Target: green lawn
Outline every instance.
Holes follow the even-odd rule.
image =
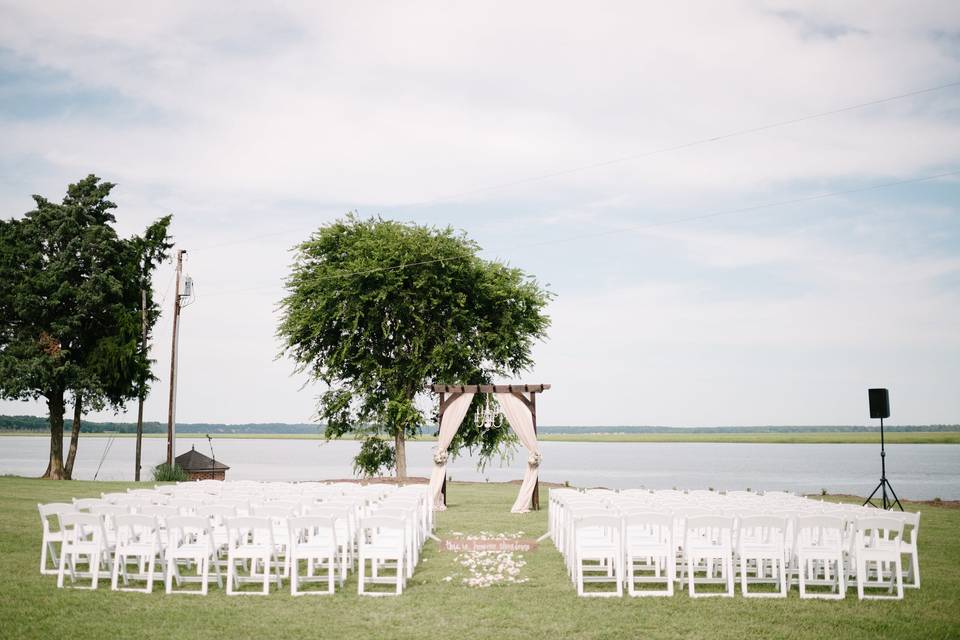
[[[459,571],[451,553],[440,553],[430,541],[405,594],[398,598],[359,598],[354,578],[336,596],[291,598],[286,590],[266,597],[227,597],[215,588],[208,597],[146,594],[56,590],[54,577],[41,577],[38,572],[40,527],[35,504],[123,489],[131,483],[56,482],[0,477],[0,638],[164,638],[407,638],[423,640],[438,638],[578,638],[699,637],[743,639],[753,637],[802,638],[960,638],[960,510],[924,506],[920,537],[923,589],[907,591],[903,602],[859,602],[851,589],[845,602],[800,601],[795,588],[786,600],[747,600],[741,597],[691,600],[683,593],[671,598],[577,599],[560,557],[548,541],[526,556],[525,584],[478,589],[443,580]],[[546,512],[517,515],[508,512],[518,486],[450,483],[449,510],[439,515],[438,533],[521,532],[537,537],[546,530]]]

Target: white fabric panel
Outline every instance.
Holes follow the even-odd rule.
[[[442,417],[437,443],[436,453],[446,452],[468,410],[474,395],[473,393],[463,393],[451,402]],[[434,509],[440,511],[446,509],[441,491],[446,474],[446,463],[439,465],[435,460],[430,480],[430,493],[434,498]]]
[[[511,393],[496,393],[495,395],[505,416],[521,442],[526,448],[530,454],[539,454],[538,445],[531,412],[523,401]],[[517,498],[511,510],[514,513],[522,513],[530,510],[533,493],[537,481],[539,470],[539,465],[532,465],[528,462],[526,472]]]

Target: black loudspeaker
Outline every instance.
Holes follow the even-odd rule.
[[[890,417],[890,413],[889,394],[887,389],[883,388],[868,389],[869,406],[871,419],[882,419]]]

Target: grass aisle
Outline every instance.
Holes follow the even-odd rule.
[[[66,638],[70,640],[115,638],[408,638],[416,640],[494,638],[720,638],[771,637],[784,638],[960,638],[960,536],[960,510],[924,506],[920,537],[923,589],[907,591],[903,602],[858,602],[852,589],[843,602],[800,601],[795,588],[787,600],[746,600],[739,595],[733,599],[689,599],[683,593],[672,598],[578,599],[559,555],[548,541],[526,556],[520,577],[530,579],[522,584],[472,588],[460,584],[465,574],[452,553],[440,553],[430,541],[406,592],[399,598],[359,598],[354,576],[337,595],[291,598],[287,590],[264,597],[227,597],[216,588],[206,597],[186,595],[166,596],[159,589],[152,595],[125,593],[56,590],[54,577],[42,577],[38,574],[40,526],[35,504],[125,489],[130,483],[82,482],[60,483],[0,477],[0,638]],[[495,532],[540,536],[546,529],[546,513],[509,514],[517,486],[450,484],[450,509],[439,516],[437,534]]]

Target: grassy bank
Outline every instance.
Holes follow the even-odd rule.
[[[707,433],[643,433],[637,434],[595,433],[573,434],[541,434],[539,440],[549,442],[589,442],[638,443],[651,442],[668,443],[672,442],[801,444],[878,444],[880,436],[875,432],[829,432]],[[960,431],[919,432],[889,432],[884,435],[887,444],[960,444]],[[228,434],[210,434],[216,439],[267,439],[290,440],[324,440],[322,434]],[[83,438],[102,437],[134,438],[135,434],[103,433],[83,433]],[[48,433],[38,432],[8,431],[0,432],[0,436],[18,435],[23,436],[50,437]],[[206,436],[202,434],[177,434],[179,440],[205,440]],[[435,441],[433,436],[419,436],[411,440],[424,441]],[[166,434],[144,434],[144,438],[166,438]]]
[[[448,583],[444,578],[459,573],[452,554],[439,552],[430,541],[408,589],[401,598],[358,598],[355,577],[335,596],[292,599],[287,591],[260,597],[229,598],[216,588],[206,597],[123,593],[56,590],[55,578],[38,575],[40,528],[35,504],[127,488],[130,483],[54,482],[0,477],[0,550],[4,583],[0,591],[0,638],[60,637],[65,632],[71,640],[110,638],[325,638],[455,638],[466,640],[485,638],[629,638],[638,637],[687,638],[853,638],[960,637],[960,620],[955,610],[960,597],[960,541],[955,534],[960,525],[960,510],[924,506],[920,540],[922,590],[908,590],[902,602],[858,602],[852,590],[844,602],[800,601],[795,588],[786,600],[720,599],[691,600],[681,593],[672,598],[579,599],[566,574],[561,557],[548,541],[527,555],[522,573],[529,583],[480,589],[461,586],[458,577]],[[519,532],[536,537],[546,530],[546,512],[517,515],[508,513],[517,489],[516,485],[450,483],[450,510],[438,515],[438,533]]]

